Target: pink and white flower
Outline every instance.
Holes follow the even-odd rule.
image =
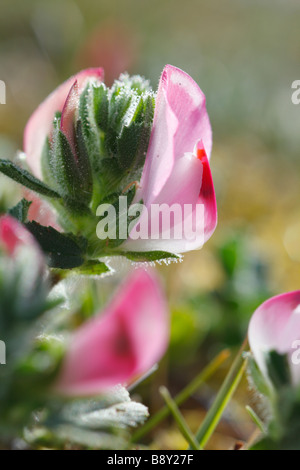
[[[29,119],[25,128],[23,145],[27,163],[34,175],[40,178],[42,177],[41,166],[41,158],[43,147],[47,138],[51,135],[55,113],[62,112],[62,130],[68,138],[70,126],[70,122],[74,115],[79,96],[86,86],[87,80],[92,79],[103,81],[104,73],[102,68],[91,68],[86,69],[71,77],[62,84],[55,90],[42,102]]]
[[[142,201],[148,212],[153,205],[181,206],[183,226],[187,217],[185,210],[186,205],[190,207],[191,231],[197,236],[193,239],[184,232],[178,240],[174,235],[167,239],[162,236],[163,228],[161,223],[154,231],[155,222],[144,212],[140,217],[135,228],[144,223],[146,218],[151,234],[147,239],[135,239],[131,235],[119,248],[128,251],[165,251],[175,253],[182,253],[199,248],[212,236],[217,224],[217,208],[214,187],[209,163],[212,147],[212,131],[206,107],[205,95],[190,76],[174,66],[168,65],[164,68],[160,81],[156,101],[154,119],[151,135],[141,179],[138,183],[138,189],[134,203]],[[46,137],[51,136],[54,114],[58,111],[62,112],[60,129],[67,137],[76,159],[76,150],[74,142],[74,125],[80,95],[87,80],[92,78],[100,81],[104,78],[102,69],[87,69],[66,81],[43,102],[31,117],[25,129],[24,146],[28,164],[37,177],[41,177],[41,156]],[[35,199],[29,213],[29,219],[36,218],[39,207]],[[42,208],[44,225],[48,212]],[[54,225],[53,218],[49,214],[48,224]],[[198,210],[200,206],[204,209],[200,217]]]
[[[157,280],[147,272],[143,270],[133,271],[133,273],[107,308],[100,314],[93,318],[81,327],[73,334],[64,359],[61,372],[56,387],[57,392],[67,395],[78,395],[82,396],[99,394],[118,384],[127,384],[150,369],[159,361],[167,348],[169,333],[169,321],[166,303]]]
[[[206,101],[205,96],[193,79],[183,71],[171,65],[167,65],[162,73],[157,94],[153,127],[139,189],[134,202],[142,201],[148,210],[154,204],[166,204],[170,207],[174,204],[179,204],[183,209],[185,205],[192,205],[194,216],[198,204],[204,205],[204,219],[194,220],[194,231],[203,235],[204,243],[210,238],[216,227],[217,221],[217,210],[215,192],[209,163],[212,147],[212,131],[206,108]],[[191,241],[184,237],[180,240],[152,240],[128,240],[123,246],[126,250],[140,251],[163,250],[176,253],[181,253],[199,248],[199,240]],[[143,213],[138,223],[143,224],[143,217]],[[162,232],[162,226],[157,230]]]
[[[13,217],[8,215],[0,216],[0,250],[4,251],[8,256],[14,258],[17,254],[19,249],[25,248],[33,250],[41,260],[43,257],[42,253],[37,243],[34,238],[28,230],[20,223]]]
[[[41,160],[42,152],[47,137],[51,137],[55,113],[62,112],[61,129],[68,139],[76,159],[73,139],[75,114],[79,101],[79,97],[86,85],[89,78],[102,82],[104,77],[104,72],[102,68],[90,68],[81,71],[64,82],[45,99],[34,112],[28,121],[24,133],[24,139],[23,146],[27,164],[35,176],[41,179],[42,177]],[[59,229],[54,212],[46,202],[42,200],[31,191],[25,191],[25,197],[32,202],[28,215],[28,220],[34,220],[44,225],[50,225],[57,229]]]
[[[261,371],[267,377],[266,354],[274,350],[280,354],[288,354],[290,369],[294,385],[300,383],[300,291],[295,291],[277,296],[270,299],[265,302],[256,310],[251,319],[248,333],[250,346],[255,359]]]

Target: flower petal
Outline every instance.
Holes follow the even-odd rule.
[[[286,353],[289,357],[292,377],[295,384],[300,382],[300,365],[293,364],[292,356],[295,351],[293,348],[294,341],[300,340],[300,291],[295,291],[274,297],[266,301],[256,310],[251,319],[248,333],[250,346],[256,361],[262,372],[267,376],[267,369],[265,361],[265,353],[274,350],[282,354]]]
[[[57,230],[61,232],[61,228],[57,222],[57,216],[53,208],[44,200],[39,198],[36,193],[35,193],[27,189],[23,191],[24,196],[27,200],[31,202],[28,213],[28,220],[37,222],[44,226],[51,226]]]
[[[18,249],[20,247],[26,246],[34,248],[38,254],[42,256],[40,249],[34,238],[29,231],[24,228],[22,224],[12,217],[8,215],[0,216],[0,247],[10,256],[15,256]]]
[[[37,108],[30,118],[26,126],[24,134],[24,151],[26,155],[28,165],[37,177],[41,177],[41,168],[40,163],[42,150],[47,136],[51,131],[55,112],[60,112],[62,111],[70,89],[77,79],[79,92],[84,88],[86,80],[93,77],[99,80],[103,80],[103,68],[91,68],[82,71],[68,79],[46,98],[44,102]]]
[[[165,251],[173,253],[180,253],[201,248],[205,242],[209,239],[216,227],[217,221],[217,208],[213,183],[208,160],[201,142],[197,145],[202,158],[197,157],[193,154],[186,154],[175,162],[172,173],[159,194],[150,204],[145,204],[147,211],[143,212],[135,228],[140,232],[140,227],[147,227],[149,237],[135,240],[132,231],[129,238],[122,246],[123,250],[136,251]],[[151,211],[155,204],[163,208],[165,204],[170,209],[166,211],[158,222]],[[175,211],[179,210],[178,217],[171,217],[172,205]],[[175,237],[174,227],[178,229]]]
[[[141,190],[138,196],[149,203],[158,195],[171,173],[177,159],[182,157],[186,153],[193,152],[196,142],[202,138],[208,157],[210,156],[212,147],[212,133],[209,119],[206,109],[205,95],[190,76],[178,68],[168,65],[164,69],[160,80],[156,103],[153,127],[141,182]]]
[[[216,228],[218,216],[217,211],[217,205],[216,198],[212,176],[208,158],[205,150],[204,145],[202,140],[200,140],[197,145],[197,152],[198,158],[202,162],[203,168],[203,172],[202,183],[200,192],[199,203],[204,205],[204,242],[206,242],[212,235]]]
[[[107,309],[100,315],[94,318],[84,325],[74,334],[67,352],[56,388],[58,392],[70,395],[88,395],[97,394],[117,384],[126,382],[147,371],[159,360],[166,349],[168,341],[168,317],[166,305],[157,281],[146,271],[140,270],[134,272]]]
[[[70,90],[62,111],[60,128],[61,130],[67,138],[73,152],[74,157],[76,158],[75,137],[75,119],[76,111],[79,105],[79,95],[78,84],[77,79],[72,86]]]

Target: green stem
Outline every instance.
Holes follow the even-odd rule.
[[[178,407],[182,404],[202,386],[205,384],[228,358],[230,354],[229,350],[224,350],[215,358],[213,360],[198,376],[174,398],[174,401]],[[143,427],[135,432],[132,437],[132,443],[138,442],[142,438],[147,434],[169,415],[170,411],[166,405],[153,416],[148,421]]]
[[[254,423],[263,434],[267,433],[265,427],[263,423],[255,412],[250,406],[246,406],[246,409],[249,415]]]
[[[193,450],[199,450],[198,445],[195,439],[184,418],[180,412],[177,406],[166,387],[161,387],[159,391],[162,396],[163,397],[170,412],[174,418],[183,436]]]
[[[225,380],[212,406],[208,412],[196,435],[196,439],[199,444],[200,448],[204,448],[204,447],[210,438],[218,424],[226,407],[233,395],[241,379],[245,369],[246,362],[244,354],[248,347],[248,341],[245,340],[236,358],[233,363]]]

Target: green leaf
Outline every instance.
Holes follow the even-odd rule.
[[[183,404],[211,378],[225,361],[227,360],[231,353],[227,350],[224,350],[216,356],[184,389],[180,391],[178,395],[174,399],[175,404],[179,406]],[[131,439],[131,443],[138,442],[147,434],[159,425],[160,422],[167,418],[169,413],[169,409],[165,406],[158,411],[151,417],[143,427],[135,432]]]
[[[91,166],[88,153],[83,134],[82,126],[82,122],[78,119],[76,127],[76,140],[77,162],[78,170],[81,176],[81,189],[84,202],[87,204],[91,201],[93,190],[93,179]]]
[[[33,191],[34,191],[40,194],[51,198],[60,199],[61,195],[54,191],[41,181],[30,173],[16,165],[12,162],[8,160],[0,160],[0,172],[9,177],[18,183]]]
[[[262,374],[255,361],[253,357],[249,354],[247,365],[249,378],[253,383],[255,387],[259,393],[265,396],[270,396],[271,391],[266,379]]]
[[[276,351],[272,351],[266,354],[266,360],[268,371],[269,377],[275,388],[275,389],[290,385],[291,385],[291,375],[289,365],[288,356],[284,354],[284,355],[280,354]]]
[[[181,259],[181,256],[172,253],[161,251],[139,252],[131,252],[127,251],[129,252],[119,252],[118,254],[125,256],[127,258],[132,261],[143,262],[148,262],[161,260],[176,259]]]
[[[128,430],[144,423],[149,416],[148,409],[143,405],[137,402],[131,401],[128,391],[122,386],[117,386],[110,391],[109,394],[101,396],[95,399],[90,399],[74,400],[66,404],[62,404],[60,408],[56,406],[40,423],[38,427],[26,432],[25,438],[30,442],[53,446],[57,442],[62,446],[67,442],[83,446],[84,448],[105,449],[119,449],[128,448]]]
[[[134,100],[136,93],[134,92],[128,92],[123,85],[116,80],[110,90],[109,101],[108,131],[107,140],[108,138],[109,147],[113,150],[115,147],[114,136],[117,136],[121,130],[123,124],[122,122],[126,113],[129,109],[133,101],[134,104]]]
[[[60,413],[59,420],[63,423],[67,423],[93,430],[116,429],[134,427],[144,423],[149,414],[147,409],[144,405],[132,401],[128,392],[123,386],[115,386],[109,394],[92,400],[77,400],[64,407]]]
[[[104,263],[99,261],[88,261],[78,268],[74,269],[77,274],[86,275],[92,275],[97,276],[110,272],[110,270],[108,266]]]
[[[118,436],[114,436],[113,434],[102,432],[96,432],[83,428],[77,427],[73,425],[60,425],[53,429],[54,434],[53,439],[60,441],[63,446],[66,443],[70,443],[82,446],[88,449],[98,449],[105,450],[124,449],[126,446],[126,440]],[[36,443],[40,443],[42,441],[36,441]],[[47,446],[47,440],[46,443]]]
[[[248,348],[248,341],[245,340],[236,357],[213,403],[200,426],[196,434],[196,439],[199,444],[200,448],[204,448],[206,444],[212,435],[221,419],[222,415],[238,386],[245,370],[246,364],[245,352]]]
[[[152,87],[151,89],[150,81],[139,75],[135,75],[131,76],[127,73],[126,73],[121,74],[121,75],[117,81],[117,83],[122,84],[128,89],[134,90],[138,95],[141,95],[146,94],[152,92]]]
[[[81,123],[81,132],[84,143],[89,159],[93,171],[97,174],[99,169],[99,162],[102,156],[101,151],[101,135],[97,127],[95,115],[95,106],[94,102],[97,98],[93,95],[96,93],[97,87],[96,87],[89,83],[83,92],[81,93],[79,107],[79,120]]]
[[[277,443],[270,438],[269,437],[265,437],[254,444],[249,450],[261,451],[264,450],[282,450],[278,445],[278,443]]]
[[[32,234],[36,239],[47,256],[48,258],[48,263],[50,267],[64,269],[72,269],[81,266],[84,262],[84,251],[82,246],[80,246],[80,240],[74,240],[74,236],[58,232],[52,227],[45,227],[33,221],[25,224],[25,226]]]
[[[123,126],[120,134],[117,139],[117,149],[120,166],[126,171],[130,172],[130,179],[140,179],[140,172],[143,168],[149,143],[154,113],[154,99],[152,94],[148,94],[147,96],[143,96],[136,100],[130,110],[130,121],[126,120],[126,115],[124,118]]]
[[[248,413],[253,422],[258,428],[261,432],[265,434],[266,432],[266,430],[264,424],[257,414],[256,413],[250,406],[246,406],[246,410]]]
[[[143,405],[135,402],[130,401],[128,402],[121,402],[106,408],[95,410],[89,413],[82,414],[77,416],[73,416],[72,422],[78,426],[96,430],[116,428],[117,429],[125,429],[129,427],[135,427],[140,424],[143,424],[148,416],[149,416],[147,408]]]
[[[167,406],[174,419],[177,424],[178,428],[183,436],[189,444],[191,449],[195,450],[199,450],[199,446],[194,437],[187,423],[174,400],[172,398],[167,388],[165,387],[160,387],[160,393],[164,399]]]
[[[83,169],[85,157],[83,148],[80,140],[79,144],[80,154],[80,164],[76,160],[76,156],[75,156],[67,138],[60,129],[60,122],[58,119],[54,121],[54,130],[52,139],[50,166],[54,180],[56,181],[59,186],[61,193],[74,201],[80,201],[81,205],[88,204],[91,198],[91,189],[90,185],[91,181],[91,176],[88,176],[89,170],[84,169]],[[87,186],[86,184],[85,177],[90,177]]]
[[[46,137],[41,156],[41,166],[43,181],[48,185],[59,191],[59,186],[53,174],[53,170],[51,165],[52,153],[50,142],[48,137]]]
[[[94,109],[96,122],[98,126],[104,133],[107,129],[108,121],[108,91],[104,83],[102,83],[98,86],[94,86]]]
[[[29,209],[32,202],[27,200],[23,198],[18,204],[8,211],[9,216],[10,215],[22,223],[25,223],[27,219]]]
[[[125,198],[124,203],[124,210],[120,205],[120,193],[115,193],[101,201],[101,204],[108,203],[114,206],[116,213],[116,234],[124,233],[128,233],[128,225],[131,219],[128,215],[128,210],[133,201],[136,193],[136,189],[135,185],[134,185],[121,195]],[[124,241],[124,239],[119,239],[118,236],[116,240],[112,239],[107,240],[107,250],[120,246]]]

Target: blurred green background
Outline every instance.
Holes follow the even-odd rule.
[[[160,404],[157,389],[159,384],[166,383],[174,393],[184,386],[222,347],[237,347],[245,336],[249,319],[255,308],[271,294],[300,288],[300,131],[300,106],[291,104],[292,82],[300,78],[300,4],[298,0],[186,0],[128,0],[1,0],[0,31],[0,78],[7,84],[7,105],[0,105],[0,158],[12,158],[17,150],[22,148],[22,133],[26,121],[39,102],[63,80],[80,69],[90,66],[104,66],[108,84],[123,71],[145,75],[155,88],[164,65],[170,63],[183,69],[195,79],[206,94],[208,108],[214,133],[214,146],[211,164],[218,199],[219,223],[216,233],[201,251],[187,254],[182,263],[159,268],[164,279],[173,315],[171,344],[169,353],[157,374],[138,389],[153,410]],[[237,439],[247,439],[253,430],[243,410],[244,403],[250,403],[246,385],[238,395],[210,446],[216,448],[228,448]],[[185,412],[192,427],[197,427],[226,369],[216,380],[186,405]],[[178,432],[169,424],[153,435],[152,447],[182,448],[183,444]],[[2,177],[0,181],[0,203],[2,207],[18,199],[18,187]]]

